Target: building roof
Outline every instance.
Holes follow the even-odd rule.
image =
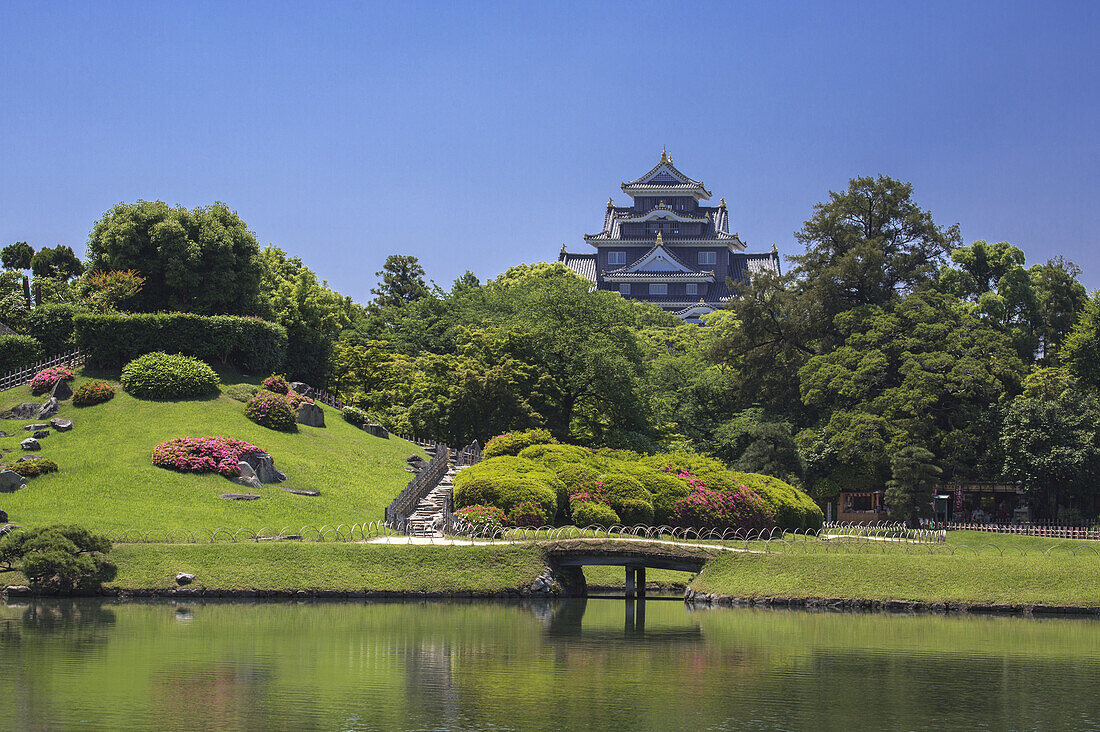
[[[567,252],[563,245],[558,261],[592,282],[596,282],[596,253],[591,253],[584,254]]]
[[[702,181],[692,179],[685,175],[674,166],[670,155],[663,149],[659,163],[648,172],[636,179],[621,184],[622,190],[632,196],[649,191],[663,192],[670,191],[690,193],[701,199],[709,199],[711,194],[705,187]]]

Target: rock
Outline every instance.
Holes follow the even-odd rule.
[[[241,477],[250,478],[257,478],[256,473],[250,464],[244,461],[238,461],[238,467],[240,471]]]
[[[315,404],[303,403],[299,405],[297,412],[297,422],[306,426],[321,427],[325,427],[324,413],[320,406]]]
[[[35,460],[42,459],[42,455],[32,454],[24,455],[16,460],[17,463],[30,461]]]
[[[309,496],[319,496],[320,492],[316,490],[298,489],[291,488],[285,487],[280,488],[286,492],[298,495]]]
[[[40,439],[48,437],[50,434],[49,430],[40,430],[33,433],[33,438]]]
[[[51,396],[47,401],[43,403],[37,413],[36,418],[39,419],[44,419],[50,417],[58,413],[59,407],[59,401]]]
[[[51,396],[58,401],[62,401],[70,399],[73,395],[73,392],[67,380],[63,379],[59,379],[55,384],[51,392]]]
[[[256,500],[260,498],[260,495],[252,494],[244,494],[227,493],[219,495],[220,498],[228,500]]]
[[[0,511],[0,523],[6,524],[8,521],[8,515],[5,511],[1,510]]]
[[[23,403],[15,407],[3,416],[4,419],[25,420],[34,418],[41,406],[37,403]]]
[[[388,439],[389,437],[389,433],[387,429],[381,425],[372,423],[364,424],[362,428],[370,434],[377,437]]]
[[[424,459],[418,455],[414,454],[407,457],[406,462],[410,464],[421,463],[419,462],[424,462]]]
[[[289,382],[290,387],[293,391],[306,396],[310,396],[313,390],[308,384],[299,381]]]
[[[8,435],[7,433],[1,430],[0,431],[0,437],[7,437]]]
[[[70,430],[73,428],[73,424],[71,420],[69,420],[58,418],[54,418],[50,420],[50,424],[57,432],[65,432]]]
[[[176,583],[181,586],[191,584],[195,579],[195,575],[191,573],[179,572],[176,576]]]
[[[23,450],[38,450],[42,448],[38,440],[32,437],[23,440],[20,444]]]
[[[242,460],[248,464],[253,470],[257,479],[262,483],[277,483],[285,481],[287,477],[285,474],[275,468],[272,457],[266,453],[248,453],[243,456]]]
[[[243,475],[231,479],[233,483],[247,488],[258,489],[262,488],[262,485],[255,475],[247,476]]]
[[[27,480],[25,477],[14,471],[9,469],[4,469],[0,471],[0,492],[12,492],[20,489],[26,486]],[[6,514],[4,517],[0,517],[0,522],[7,522]]]
[[[27,431],[36,431],[48,428],[49,425],[42,423],[35,423],[26,425],[22,428]]]

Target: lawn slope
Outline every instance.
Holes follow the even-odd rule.
[[[115,381],[116,397],[103,404],[79,409],[64,401],[58,416],[73,420],[74,430],[42,438],[40,454],[59,463],[60,472],[32,478],[25,489],[0,495],[0,509],[7,511],[12,522],[31,527],[60,522],[82,524],[94,529],[187,530],[248,527],[282,529],[381,520],[384,508],[410,479],[403,459],[418,449],[404,440],[375,438],[345,422],[337,410],[325,406],[326,428],[301,427],[296,434],[281,433],[257,425],[244,417],[244,404],[223,394],[226,388],[235,384],[256,381],[223,372],[222,395],[204,400],[172,401],[143,401],[124,393]],[[153,446],[172,437],[211,435],[243,439],[268,451],[289,479],[281,485],[264,485],[256,501],[229,501],[218,498],[220,493],[251,492],[218,475],[182,474],[151,465]],[[21,456],[20,441],[28,436],[21,421],[0,419],[0,428],[10,436],[0,439],[5,464]],[[25,386],[0,392],[0,410],[28,401],[42,402]],[[280,486],[321,491],[319,498],[296,495],[281,490]],[[73,388],[91,379],[79,373]]]

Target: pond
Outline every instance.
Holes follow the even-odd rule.
[[[1100,728],[1100,621],[1077,619],[819,613],[754,609],[690,609],[681,602],[656,600],[629,604],[618,598],[520,603],[465,602],[311,603],[41,601],[0,605],[0,725],[16,729],[285,729],[548,730],[791,729]]]

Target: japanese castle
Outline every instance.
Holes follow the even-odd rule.
[[[659,163],[641,177],[621,185],[622,191],[632,199],[632,205],[618,206],[609,198],[601,233],[584,235],[585,241],[597,250],[593,253],[571,253],[563,246],[558,260],[595,283],[597,289],[618,291],[622,296],[654,303],[690,322],[700,323],[700,317],[722,307],[725,301],[736,294],[736,285],[759,271],[780,272],[779,252],[749,253],[736,233],[729,233],[729,215],[724,197],[718,206],[700,205],[712,197],[702,181],[693,180],[679,171],[666,151],[662,151]]]

